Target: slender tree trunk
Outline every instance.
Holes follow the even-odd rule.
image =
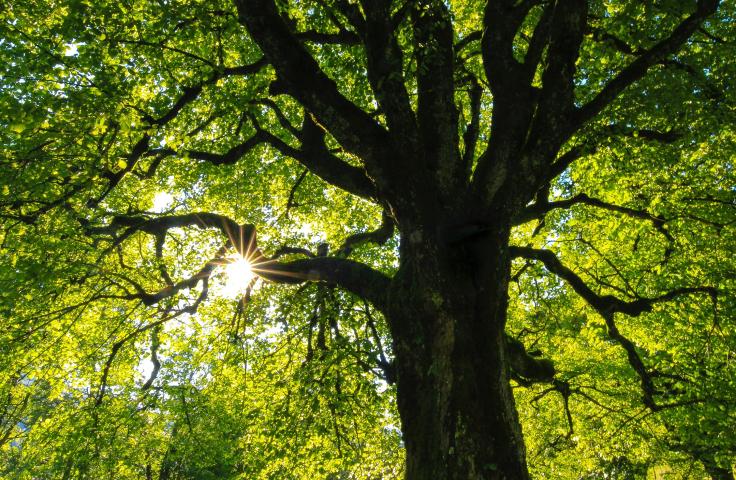
[[[427,238],[426,233],[411,233],[402,240],[402,264],[392,286],[388,317],[394,336],[398,376],[398,404],[401,417],[407,458],[406,480],[495,479],[523,480],[529,478],[525,461],[525,450],[508,376],[504,334],[510,261],[507,254],[508,228],[501,226],[478,235],[450,243],[437,238]]]

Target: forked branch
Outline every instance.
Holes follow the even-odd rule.
[[[634,343],[619,331],[614,318],[615,313],[623,313],[633,317],[652,310],[654,304],[672,300],[678,297],[695,293],[705,293],[716,299],[717,293],[715,287],[683,287],[672,290],[656,297],[644,298],[638,298],[632,301],[626,301],[610,295],[600,295],[596,293],[575,273],[563,264],[553,252],[548,250],[512,246],[509,253],[514,257],[521,257],[542,262],[549,271],[566,281],[573,289],[579,295],[602,316],[606,323],[609,336],[623,347],[627,354],[628,362],[640,378],[644,402],[647,407],[654,411],[672,406],[657,404],[654,399],[656,391],[651,374],[647,369]]]
[[[543,249],[536,249],[529,247],[512,246],[509,250],[512,256],[530,259],[542,262],[548,270],[566,281],[573,289],[579,295],[598,312],[605,317],[614,313],[622,313],[632,316],[637,316],[645,312],[650,312],[654,304],[672,300],[680,296],[696,293],[706,293],[713,296],[717,293],[715,288],[706,286],[698,287],[682,287],[655,297],[641,297],[631,301],[626,301],[610,295],[600,295],[596,293],[574,272],[562,263],[552,251]]]
[[[237,0],[236,5],[238,9],[240,21],[247,29],[273,66],[286,91],[317,117],[320,122],[345,149],[361,158],[374,178],[386,181],[382,171],[390,168],[388,151],[374,146],[382,145],[389,149],[387,132],[369,115],[347,99],[339,92],[336,83],[321,70],[318,64],[291,31],[279,13],[273,0]]]

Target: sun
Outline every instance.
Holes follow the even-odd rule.
[[[226,278],[225,291],[226,296],[235,297],[242,295],[251,283],[255,276],[252,270],[251,263],[241,255],[236,254],[228,258],[225,268],[225,274]]]
[[[156,193],[153,199],[153,211],[157,213],[162,213],[168,209],[171,205],[175,198],[170,194],[164,191]]]

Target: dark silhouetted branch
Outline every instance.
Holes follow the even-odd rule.
[[[572,288],[581,297],[602,316],[606,323],[609,336],[623,347],[626,352],[629,363],[640,378],[643,395],[643,400],[646,406],[654,412],[670,406],[657,404],[654,399],[656,391],[652,377],[646,368],[633,342],[620,333],[614,319],[614,313],[623,313],[630,316],[637,316],[645,312],[651,311],[654,304],[672,300],[678,297],[695,293],[706,293],[712,297],[717,295],[716,289],[712,287],[682,287],[655,297],[626,301],[610,295],[600,295],[596,293],[575,273],[563,264],[552,251],[527,247],[511,246],[510,251],[511,257],[521,257],[542,262],[549,271],[566,281]]]
[[[273,0],[236,0],[240,22],[245,26],[277,72],[279,82],[283,84],[285,90],[318,118],[321,125],[325,127],[345,149],[356,155],[364,161],[367,169],[378,182],[387,182],[386,171],[391,169],[389,152],[390,142],[386,131],[364,111],[351,102],[340,93],[335,82],[325,75],[313,57],[309,54],[300,41],[291,32],[285,21],[281,17]],[[385,149],[375,146],[384,145]]]
[[[657,217],[646,211],[615,205],[581,193],[569,199],[550,202],[538,202],[527,207],[514,219],[514,223],[518,225],[532,220],[541,218],[550,211],[556,209],[567,209],[574,205],[583,204],[623,214],[627,216],[650,221],[657,231],[661,233],[668,241],[668,252],[671,252],[674,247],[674,238],[665,225],[667,220],[662,217]]]
[[[146,305],[152,305],[183,290],[192,288],[200,282],[206,283],[216,267],[222,264],[227,252],[233,248],[250,261],[252,270],[260,277],[276,283],[297,284],[309,281],[321,281],[337,285],[371,302],[378,308],[382,308],[390,279],[383,274],[361,263],[342,258],[328,257],[318,257],[282,263],[266,256],[258,249],[254,225],[241,225],[226,216],[208,212],[198,212],[189,214],[166,216],[152,218],[137,216],[115,216],[109,225],[101,227],[87,227],[87,233],[93,235],[110,235],[118,245],[137,232],[143,232],[157,237],[165,234],[172,228],[196,227],[218,229],[228,240],[212,260],[208,261],[197,273],[188,278],[167,286],[155,293],[149,293],[132,280],[124,278],[135,288],[136,292],[116,297],[132,300],[139,299]],[[301,251],[288,253],[305,253]]]
[[[703,21],[717,10],[720,0],[698,0],[695,12],[688,16],[666,37],[650,48],[646,50],[608,82],[596,96],[586,104],[579,108],[576,114],[575,127],[578,128],[596,115],[612,102],[628,87],[643,77],[652,66],[662,62],[670,55],[676,53],[680,48],[701,26]]]
[[[358,246],[367,243],[374,243],[378,245],[383,245],[390,239],[394,231],[394,221],[385,210],[382,215],[382,224],[378,229],[371,231],[359,233],[347,237],[342,246],[336,251],[336,256],[341,257],[345,257],[349,256],[353,249]]]

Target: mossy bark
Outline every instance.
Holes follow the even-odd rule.
[[[402,245],[402,265],[393,282],[387,313],[394,337],[397,369],[398,404],[402,422],[407,459],[406,480],[495,479],[523,480],[529,478],[525,460],[525,448],[509,382],[509,372],[504,332],[510,264],[507,252],[508,227],[491,227],[480,234],[449,244],[439,236],[424,235],[406,238]]]

